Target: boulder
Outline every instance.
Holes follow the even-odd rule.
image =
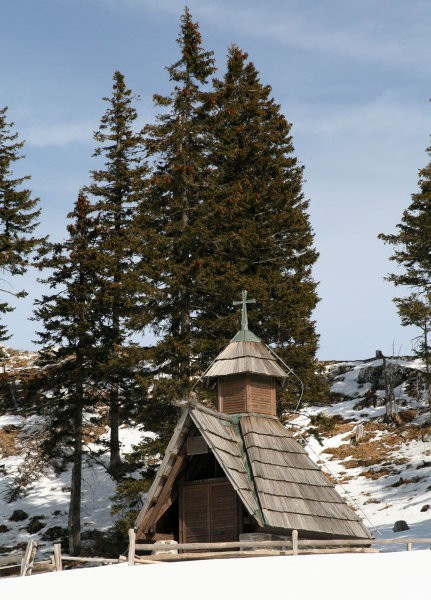
[[[407,523],[407,522],[403,520],[398,520],[400,521],[396,521],[393,527],[393,532],[399,532],[409,530],[410,528]]]
[[[67,536],[67,529],[63,528],[59,526],[55,526],[46,530],[40,538],[44,541],[55,541],[60,540],[66,536]]]
[[[46,526],[46,523],[43,523],[40,519],[44,518],[41,516],[35,516],[30,519],[27,529],[28,533],[33,534],[34,534],[38,532]]]
[[[27,519],[29,515],[24,511],[19,509],[13,511],[12,515],[10,516],[9,521],[13,521],[17,522],[19,521],[23,521]]]

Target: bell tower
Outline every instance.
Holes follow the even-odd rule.
[[[204,375],[207,385],[217,384],[217,408],[219,412],[230,414],[254,413],[263,415],[276,416],[276,390],[284,387],[288,375],[280,365],[277,358],[248,327],[247,304],[254,303],[255,299],[247,299],[247,291],[242,291],[242,301],[236,301],[233,305],[241,305],[241,328],[228,345],[216,358]]]

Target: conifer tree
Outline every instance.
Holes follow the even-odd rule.
[[[210,92],[202,87],[214,70],[212,56],[201,49],[197,26],[187,10],[181,20],[181,34],[178,40],[183,58],[168,71],[176,84],[171,98],[156,97],[157,104],[169,106],[170,112],[161,116],[157,125],[147,128],[149,149],[158,160],[149,194],[154,230],[163,232],[151,245],[157,252],[154,275],[158,290],[154,313],[156,332],[162,337],[155,349],[155,359],[165,372],[184,382],[204,369],[228,340],[238,325],[238,315],[233,311],[232,302],[246,288],[259,301],[250,319],[257,334],[276,347],[281,355],[304,383],[306,400],[318,401],[326,390],[323,379],[316,374],[316,354],[318,338],[311,315],[318,301],[312,269],[318,255],[313,245],[313,235],[308,216],[308,202],[302,194],[303,170],[295,158],[289,124],[270,95],[271,87],[261,85],[256,69],[235,45],[230,49],[225,78],[214,81],[214,90]],[[299,387],[296,378],[291,378],[292,387],[284,400],[295,403]]]
[[[2,274],[1,296],[11,293],[8,287],[8,276],[21,275],[25,273],[29,264],[31,254],[43,240],[32,235],[38,224],[37,220],[41,210],[37,208],[38,200],[31,197],[31,191],[24,186],[31,176],[16,177],[13,172],[14,163],[23,157],[20,152],[25,142],[18,141],[18,133],[13,131],[14,123],[8,122],[7,107],[3,107],[0,111],[0,267]],[[0,302],[0,315],[14,310],[7,300]],[[4,341],[10,337],[5,326],[0,323],[0,341]],[[21,297],[27,294],[23,291],[11,294],[17,297]]]
[[[144,154],[142,133],[136,130],[135,122],[138,116],[132,102],[136,98],[126,86],[124,77],[119,71],[115,72],[112,96],[104,99],[109,105],[101,120],[99,129],[93,136],[98,145],[93,156],[104,158],[103,166],[91,172],[91,182],[85,189],[94,199],[94,208],[98,215],[98,227],[97,254],[94,258],[99,275],[98,301],[101,318],[101,343],[104,348],[103,371],[99,373],[106,383],[109,404],[111,435],[110,442],[110,467],[113,474],[121,469],[119,433],[121,403],[126,399],[125,385],[127,381],[134,381],[130,373],[135,363],[134,353],[127,345],[130,321],[138,311],[142,316],[142,299],[145,288],[145,276],[137,268],[136,261],[141,242],[141,233],[137,227],[136,210],[145,192],[147,169]],[[147,325],[144,316],[141,324]]]
[[[241,289],[247,289],[258,300],[250,313],[250,328],[273,347],[304,383],[305,400],[318,401],[325,390],[323,379],[316,375],[316,353],[318,340],[311,314],[318,301],[312,269],[317,257],[308,212],[309,202],[303,196],[303,169],[294,154],[291,127],[272,98],[270,86],[263,85],[253,64],[247,60],[247,55],[234,45],[229,50],[226,74],[223,79],[214,81],[214,92],[207,100],[207,108],[211,115],[211,127],[209,131],[207,160],[211,167],[204,194],[201,231],[210,232],[199,245],[197,285],[202,295],[201,305],[196,308],[195,327],[196,351],[205,365],[214,356],[216,339],[221,346],[228,341],[237,326],[238,316],[229,305],[239,297]],[[298,396],[298,380],[292,377],[284,403],[295,404]]]
[[[426,385],[425,396],[431,407],[431,341],[430,336],[431,314],[431,256],[430,252],[431,242],[431,161],[425,167],[419,171],[419,192],[412,194],[411,203],[403,213],[401,221],[397,226],[397,232],[393,234],[380,234],[378,238],[393,246],[393,253],[390,259],[396,263],[402,269],[388,275],[386,279],[409,292],[408,297],[398,297],[394,298],[401,320],[402,325],[417,327],[421,332],[419,342],[415,350],[416,355],[424,361],[425,368],[424,377]],[[431,157],[431,146],[427,150],[427,155]]]
[[[41,322],[44,329],[38,332],[39,343],[43,345],[39,361],[41,368],[37,384],[40,389],[49,390],[49,395],[43,396],[42,411],[50,421],[49,434],[42,447],[47,456],[58,456],[61,448],[71,446],[73,461],[68,533],[70,553],[79,553],[81,524],[81,492],[83,441],[83,410],[89,408],[94,402],[94,388],[97,371],[99,345],[97,325],[99,308],[95,293],[98,277],[94,246],[97,230],[92,213],[93,209],[85,196],[80,194],[73,210],[68,216],[72,221],[68,226],[69,236],[65,243],[50,244],[40,253],[36,264],[39,269],[49,269],[51,273],[47,278],[42,280],[53,291],[36,301],[35,318]]]
[[[151,309],[153,327],[161,339],[154,349],[154,360],[156,365],[163,365],[163,372],[172,376],[178,384],[182,382],[186,386],[194,368],[191,362],[192,330],[192,313],[196,305],[196,246],[202,189],[206,177],[205,140],[206,115],[202,108],[206,93],[202,90],[215,69],[212,53],[203,49],[198,24],[194,22],[187,7],[181,18],[180,34],[178,41],[182,57],[167,70],[174,87],[170,97],[154,96],[156,106],[167,109],[157,117],[157,123],[146,128],[148,153],[156,161],[143,214],[150,226],[145,229],[153,232],[147,237],[149,249],[144,255],[144,262],[152,254],[152,279],[157,290]]]

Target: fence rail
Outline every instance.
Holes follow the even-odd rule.
[[[431,538],[364,539],[347,539],[319,540],[299,539],[297,530],[293,530],[291,539],[281,540],[242,540],[230,542],[180,543],[169,545],[165,543],[136,543],[136,535],[134,529],[129,529],[129,540],[128,561],[130,566],[138,562],[151,563],[168,560],[169,561],[202,558],[209,558],[227,556],[247,556],[266,553],[291,554],[296,555],[300,553],[358,552],[370,552],[377,551],[374,546],[405,544],[407,551],[411,551],[414,544],[431,544]],[[136,552],[150,552],[151,556],[138,556]],[[180,554],[176,555],[171,551],[184,551]]]
[[[129,529],[129,541],[128,556],[121,556],[117,559],[98,557],[85,557],[62,555],[60,543],[54,544],[53,553],[50,559],[36,562],[35,558],[37,545],[32,539],[24,552],[0,558],[0,574],[25,576],[38,572],[61,571],[63,567],[63,562],[111,564],[128,561],[129,565],[142,564],[155,564],[168,561],[190,560],[216,558],[227,558],[257,556],[351,552],[376,552],[373,546],[405,545],[407,551],[411,551],[414,544],[427,544],[431,547],[431,538],[363,539],[348,540],[344,539],[318,540],[300,539],[295,529],[290,539],[280,540],[242,540],[231,542],[191,543],[177,543],[170,545],[163,543],[136,543],[136,535],[134,529]],[[136,552],[146,552],[150,554],[138,556]],[[173,553],[181,550],[181,554]]]
[[[63,562],[95,564],[115,564],[126,560],[124,556],[117,559],[111,558],[74,556],[62,555],[60,543],[54,543],[52,556],[48,559],[37,561],[35,559],[37,547],[37,542],[30,540],[24,552],[21,552],[0,558],[0,576],[16,575],[27,576],[36,573],[59,571],[63,569]]]

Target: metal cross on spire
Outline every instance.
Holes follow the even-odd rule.
[[[242,293],[242,301],[234,301],[232,305],[242,305],[241,312],[241,331],[248,331],[248,326],[247,303],[256,303],[256,299],[247,299],[247,291],[243,290]]]

